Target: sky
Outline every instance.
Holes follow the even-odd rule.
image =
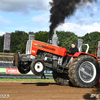
[[[4,32],[15,32],[16,30],[23,31],[27,32],[27,33],[31,31],[32,32],[45,31],[49,31],[50,21],[49,23],[50,15],[50,7],[51,9],[49,2],[53,0],[0,0],[0,36],[4,34],[6,33]],[[81,7],[77,7],[79,8],[75,11],[73,15],[65,19],[65,22],[57,27],[56,30],[59,31],[68,31],[73,32],[78,36],[83,36],[87,33],[93,32],[95,31],[99,31],[100,33],[100,0],[97,0],[97,2],[89,3]]]

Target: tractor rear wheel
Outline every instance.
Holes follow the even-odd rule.
[[[55,81],[58,85],[63,85],[68,86],[69,84],[69,79],[68,74],[62,73],[58,73],[57,71],[53,71],[52,75],[53,73],[53,77]]]
[[[74,58],[74,59],[70,66],[69,67],[69,72],[68,70],[69,74],[70,80],[73,84],[75,86],[77,86],[85,88],[92,87],[97,84],[97,83],[99,79],[99,64],[98,64],[96,59],[94,57],[87,55],[83,55],[77,58]]]

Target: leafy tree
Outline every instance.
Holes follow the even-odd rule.
[[[77,47],[78,38],[74,33],[70,32],[67,32],[61,31],[56,33],[58,33],[58,38],[60,42],[60,46],[64,47],[68,50],[71,50],[71,43],[73,43],[73,41],[76,45]]]
[[[59,42],[59,46],[65,47],[68,51],[69,50],[71,49],[71,43],[73,42],[77,44],[78,40],[78,38],[79,38],[83,39],[84,43],[85,44],[89,44],[90,47],[89,52],[89,53],[94,54],[96,49],[98,46],[98,41],[100,41],[100,32],[94,32],[88,33],[84,36],[83,37],[79,37],[73,33],[71,32],[57,31],[57,35],[60,43]],[[22,31],[14,31],[16,32],[12,32],[11,35],[11,48],[10,46],[11,50],[8,52],[15,53],[19,52],[21,53],[25,53],[26,48],[26,44],[29,37],[29,34],[33,34],[34,34],[35,38],[35,40],[41,41],[43,42],[47,42],[49,32],[45,31],[40,31],[35,33],[33,32],[29,32],[29,33],[28,35],[26,32]],[[2,36],[0,36],[0,52],[3,52],[4,39],[4,35]],[[83,47],[83,51],[85,51],[86,47]],[[53,35],[54,34],[52,34],[51,39]],[[9,51],[4,51],[7,52]]]
[[[90,32],[92,33],[88,33],[84,36],[82,38],[84,42],[84,44],[89,44],[90,48],[89,49],[89,53],[94,54],[95,54],[95,51],[98,46],[98,41],[100,41],[100,32]]]
[[[38,40],[43,42],[47,42],[48,36],[49,33],[45,31],[38,31],[40,32],[36,32],[35,35],[35,40]]]
[[[22,31],[15,31],[15,33],[12,33],[11,36],[12,37],[11,40],[11,48],[10,52],[14,52],[15,53],[20,52],[21,53],[25,53],[26,47],[26,43],[28,39],[28,34]]]

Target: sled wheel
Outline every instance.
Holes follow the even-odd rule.
[[[33,60],[31,64],[31,68],[32,72],[36,75],[40,75],[44,73],[45,68],[44,63],[41,59],[36,59],[34,60]]]
[[[30,70],[30,62],[21,62],[20,60],[18,67],[19,72],[22,74],[27,74]]]
[[[55,81],[58,85],[63,85],[68,86],[69,84],[69,79],[68,74],[62,73],[58,73],[57,71],[53,71],[52,75],[53,73],[53,77]]]
[[[85,88],[92,87],[97,84],[97,83],[99,79],[99,66],[96,59],[94,57],[87,55],[83,55],[78,58],[75,58],[72,63],[69,67],[69,72],[68,70],[69,74],[70,80],[73,84],[75,86],[84,87]]]

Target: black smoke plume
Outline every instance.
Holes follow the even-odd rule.
[[[65,18],[70,16],[74,14],[75,10],[80,6],[86,5],[86,3],[90,2],[90,3],[94,1],[97,1],[95,0],[52,0],[52,2],[50,2],[51,7],[50,14],[51,12],[50,21],[51,22],[50,29],[48,39],[49,42],[50,37],[54,30],[59,24],[64,23]]]

